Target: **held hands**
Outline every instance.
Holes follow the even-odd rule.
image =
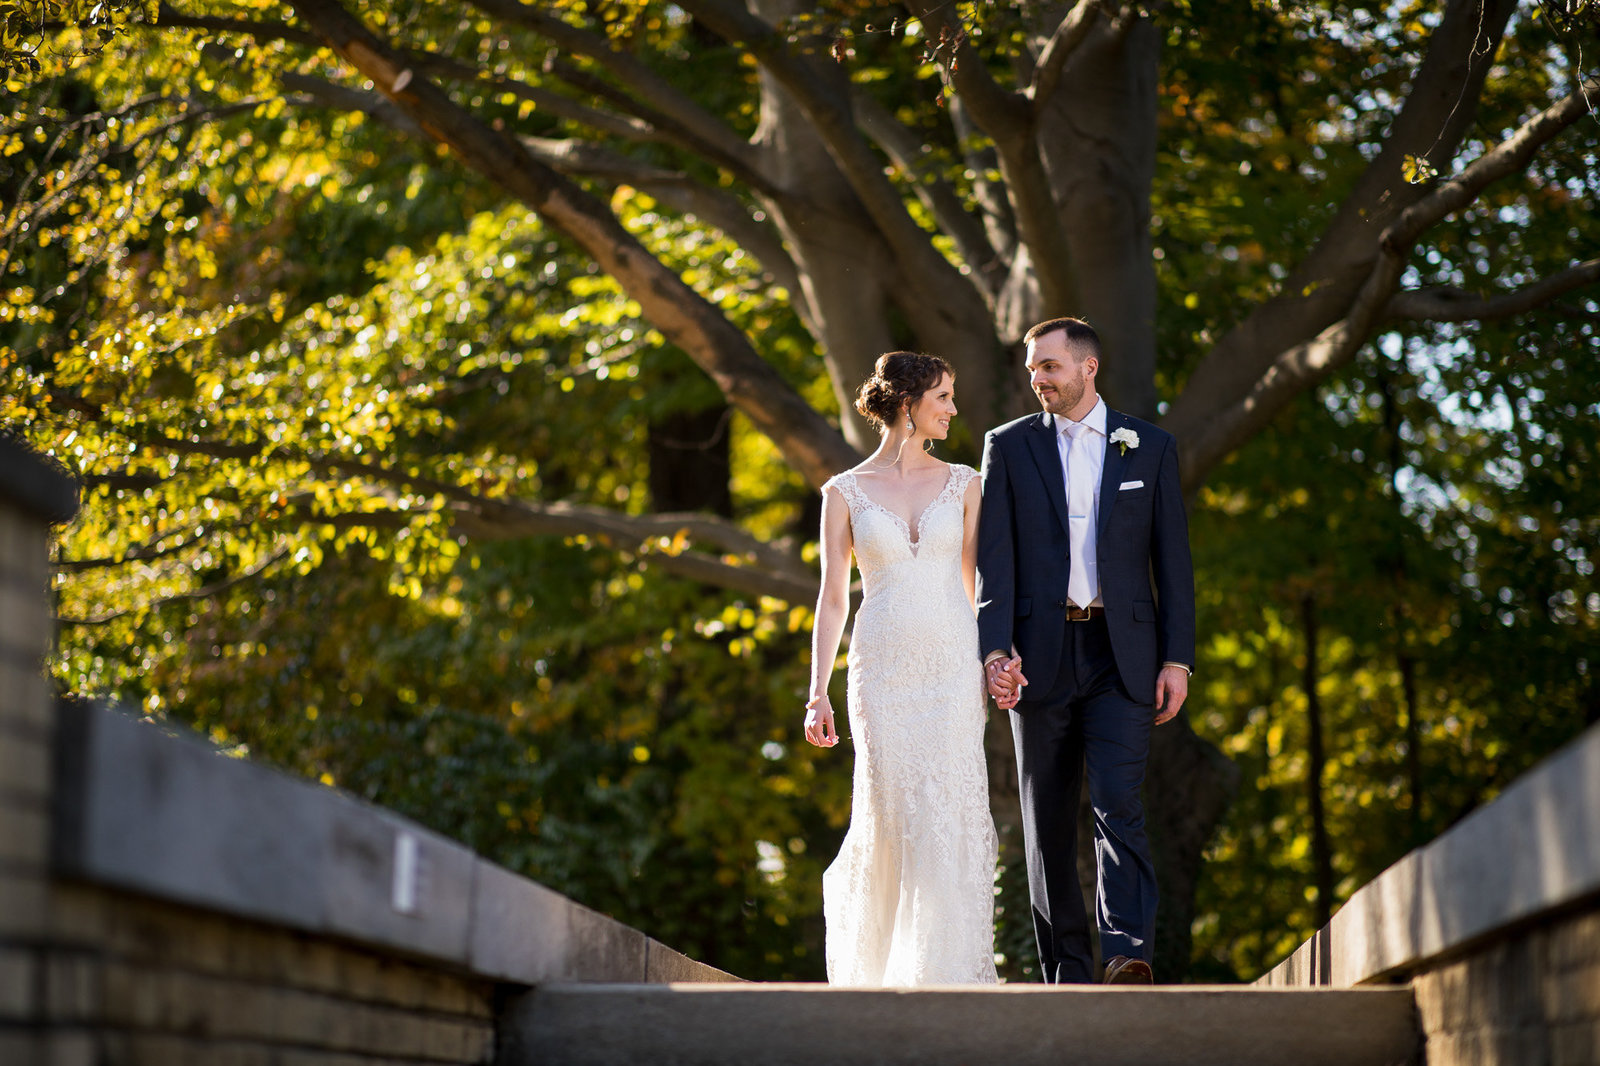
[[[1014,655],[1008,658],[1002,656],[988,661],[985,665],[985,677],[988,694],[993,697],[999,709],[1008,710],[1014,708],[1020,699],[1023,687],[1028,683],[1020,668],[1021,657]]]
[[[807,702],[806,707],[807,711],[804,730],[807,741],[817,746],[827,748],[836,745],[839,739],[835,727],[834,716],[828,696],[824,694]]]
[[[1154,725],[1160,725],[1169,721],[1177,715],[1186,699],[1188,690],[1189,674],[1183,667],[1169,664],[1161,668],[1156,681],[1154,703],[1157,714],[1154,720]]]

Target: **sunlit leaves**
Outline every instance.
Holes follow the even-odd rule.
[[[1438,169],[1429,160],[1407,153],[1402,162],[1402,177],[1409,184],[1426,184],[1438,176]]]
[[[160,4],[155,0],[5,0],[0,5],[0,77],[5,77],[8,93],[21,87],[23,77],[39,74],[47,62],[63,60],[75,63],[94,58],[133,22],[156,23]]]

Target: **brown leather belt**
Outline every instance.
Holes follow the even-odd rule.
[[[1067,621],[1076,622],[1085,622],[1104,615],[1104,607],[1094,606],[1082,608],[1069,604],[1066,608],[1066,615]]]

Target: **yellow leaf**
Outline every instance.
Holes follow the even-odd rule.
[[[1402,176],[1408,184],[1424,184],[1437,176],[1437,168],[1429,161],[1408,153],[1404,158],[1402,165]]]

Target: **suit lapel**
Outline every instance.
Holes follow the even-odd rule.
[[[1032,422],[1027,437],[1028,445],[1046,487],[1052,509],[1063,531],[1067,531],[1066,494],[1065,479],[1057,443],[1053,417],[1047,413],[1043,413]]]
[[[1107,407],[1106,424],[1107,440],[1101,482],[1097,531],[1097,537],[1104,538],[1112,508],[1118,496],[1126,459],[1121,447],[1110,442],[1110,436],[1128,423],[1128,417]]]

